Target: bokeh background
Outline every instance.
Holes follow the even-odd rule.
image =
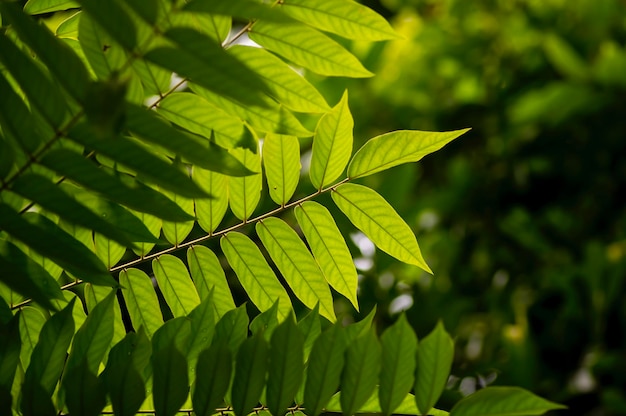
[[[413,267],[400,265],[353,234],[361,276],[360,293],[361,315],[378,303],[377,322],[381,329],[393,321],[400,310],[408,308],[407,316],[423,338],[440,318],[456,338],[457,350],[451,382],[440,407],[446,408],[462,395],[488,384],[523,386],[549,399],[569,405],[569,410],[553,414],[586,415],[626,415],[626,1],[618,0],[373,0],[363,2],[390,19],[404,39],[385,43],[348,45],[377,76],[366,80],[314,79],[333,105],[346,87],[350,90],[350,106],[355,119],[355,147],[377,134],[397,129],[448,130],[471,127],[472,131],[417,164],[405,165],[364,181],[384,195],[415,230],[422,250],[435,274],[434,278]],[[362,318],[340,300],[337,306],[349,320]]]

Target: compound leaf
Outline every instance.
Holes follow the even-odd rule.
[[[200,304],[200,299],[195,287],[183,262],[176,257],[168,254],[164,254],[153,260],[152,264],[156,280],[170,309],[175,317],[187,316],[195,308]]]
[[[300,168],[300,151],[298,139],[294,136],[280,135],[268,133],[263,144],[263,165],[265,169],[268,185],[270,197],[279,205],[284,206],[289,200],[295,191],[299,180]]]

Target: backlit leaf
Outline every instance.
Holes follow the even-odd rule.
[[[236,217],[244,221],[248,220],[252,215],[260,200],[262,184],[262,177],[261,173],[257,173],[252,175],[238,178],[229,178],[229,203],[231,210]],[[231,152],[240,162],[250,170],[255,172],[261,172],[261,162],[259,154],[255,154],[246,149],[235,149]]]
[[[119,276],[121,288],[133,327],[137,332],[142,325],[148,336],[151,337],[159,327],[163,324],[163,320],[159,304],[153,284],[149,276],[139,269],[129,268],[121,271]]]
[[[548,401],[533,394],[519,387],[489,387],[479,390],[459,401],[451,410],[450,416],[507,416],[530,415],[540,415],[550,410],[566,408],[564,406]]]
[[[319,335],[321,334],[321,324],[319,316],[319,305],[316,305],[307,315],[298,322],[298,328],[303,334],[305,338],[304,345],[304,355],[305,361],[308,361],[309,355],[312,348]]]
[[[416,360],[417,338],[403,313],[395,323],[385,330],[380,338],[382,349],[382,354],[380,378],[380,384],[378,395],[381,410],[384,415],[391,415],[402,402],[414,385],[414,375]]]
[[[270,95],[283,105],[294,111],[316,113],[328,111],[330,108],[320,93],[302,76],[297,73],[282,60],[261,48],[236,45],[228,49],[228,52],[243,61],[248,63],[265,81],[270,89]]]
[[[199,296],[202,301],[206,300],[211,295],[216,318],[221,318],[224,314],[230,310],[235,309],[235,305],[222,267],[215,253],[206,247],[198,245],[192,245],[187,252],[187,258],[189,269]]]
[[[80,6],[77,1],[69,0],[28,0],[24,6],[24,12],[32,15],[41,14],[70,9],[71,8],[76,8]]]
[[[454,344],[452,339],[440,321],[432,332],[427,336],[421,342],[417,351],[417,370],[415,380],[415,396],[417,407],[421,412],[425,412],[434,406],[442,393],[448,379],[454,355]]]
[[[285,289],[280,283],[255,243],[242,233],[231,232],[223,236],[219,243],[229,263],[235,272],[244,289],[254,304],[261,311],[269,310],[278,299],[278,311],[280,319],[284,319],[291,311],[291,302]]]
[[[351,184],[343,184],[336,188],[332,194],[333,201],[350,220],[359,229],[379,248],[394,257],[406,263],[415,265],[430,273],[432,273],[422,256],[415,236],[410,228],[391,206],[377,193],[371,189],[361,185]]]
[[[127,54],[123,47],[110,36],[97,22],[91,15],[81,12],[81,16],[78,25],[78,40],[86,58],[98,79],[104,80],[111,76],[117,76],[120,70],[126,66],[127,58]],[[124,76],[128,75],[127,71]]]
[[[194,203],[196,216],[199,224],[205,232],[211,233],[215,231],[223,219],[228,207],[228,177],[224,175],[195,167],[192,170],[192,177],[212,198],[195,199]]]
[[[213,341],[213,344],[218,344],[222,342],[226,343],[234,355],[235,355],[243,341],[247,338],[248,332],[248,326],[249,322],[245,304],[229,311],[218,321]]]
[[[280,8],[284,13],[319,29],[337,34],[350,39],[374,41],[393,39],[399,37],[385,19],[373,10],[354,1],[338,0],[286,0],[280,3]]]
[[[294,136],[278,135],[270,133],[266,136],[263,145],[263,165],[265,169],[269,190],[269,194],[273,201],[282,206],[286,204],[294,193],[298,183],[300,174],[300,152],[298,139]]]
[[[353,138],[352,133],[354,123],[348,105],[348,95],[346,90],[343,95],[341,101],[329,112],[324,115],[320,120],[316,129],[313,143],[310,173],[311,182],[316,188],[321,189],[334,181],[340,176],[349,160],[351,155]]]
[[[193,29],[206,35],[219,44],[226,40],[230,32],[232,25],[232,19],[230,15],[222,15],[203,13],[198,13],[187,11],[183,9],[170,16],[171,25],[175,27],[185,27]]]
[[[19,331],[21,342],[20,360],[24,368],[28,368],[33,351],[38,342],[42,328],[47,321],[40,310],[30,306],[21,307],[19,314]]]
[[[251,28],[249,34],[250,38],[267,49],[280,55],[294,63],[321,75],[332,76],[361,77],[369,77],[374,75],[362,66],[358,59],[339,44],[327,36],[310,27],[298,24],[259,22]]]
[[[258,402],[265,384],[269,349],[267,343],[260,333],[243,341],[236,356],[235,371],[232,388],[232,406],[236,416],[244,416],[248,414]]]
[[[188,315],[194,308],[200,304],[200,299],[186,267],[180,259],[169,254],[165,254],[153,260],[152,265],[156,279],[166,301],[172,312],[175,318]]]
[[[341,387],[341,403],[343,414],[348,416],[354,414],[367,400],[377,385],[381,362],[381,347],[376,336],[374,328],[370,328],[365,334],[359,337],[349,345],[346,351],[345,366],[342,374]]]
[[[448,143],[470,130],[464,129],[447,132],[431,132],[407,130],[387,133],[371,139],[360,149],[355,154],[348,167],[348,178],[357,178],[373,174],[404,163],[417,162],[425,156],[440,149]]]
[[[295,294],[311,310],[316,304],[320,303],[320,314],[331,321],[336,319],[333,307],[333,301],[329,288],[319,267],[303,242],[293,229],[283,221],[277,218],[270,217],[259,222],[256,226],[256,231],[272,259]]]
[[[358,284],[357,272],[351,255],[343,236],[337,227],[331,214],[324,206],[312,201],[307,201],[295,208],[295,214],[299,225],[306,238],[307,242],[327,281],[335,290],[350,300],[354,307],[358,310],[357,290]]]
[[[97,233],[94,236],[94,242],[95,252],[108,269],[110,269],[118,263],[126,252],[126,247],[123,246]]]
[[[133,215],[140,220],[149,231],[156,240],[160,234],[162,226],[162,220],[152,215],[140,212],[132,211]],[[135,247],[133,247],[133,251],[140,256],[145,256],[151,251],[155,244],[153,243],[144,243],[140,242],[135,244]]]
[[[194,411],[197,416],[209,416],[214,414],[215,408],[221,404],[230,384],[232,369],[232,355],[228,346],[224,343],[219,343],[213,345],[208,349],[200,353],[196,368],[196,374],[201,375],[196,378],[193,390],[192,398]]]
[[[177,245],[183,242],[192,230],[195,221],[175,222],[163,221],[162,226],[163,235],[172,245]],[[162,192],[180,206],[182,210],[192,216],[194,212],[194,200],[177,195],[167,191]]]
[[[117,291],[118,290],[102,286],[95,286],[91,284],[85,284],[85,303],[90,314],[96,305],[102,301],[113,291]],[[115,345],[125,337],[126,333],[119,304],[115,299],[113,302],[113,310],[115,316],[113,320],[114,330],[111,345]]]
[[[84,11],[86,12],[121,45],[128,50],[133,50],[136,46],[137,39],[136,28],[131,17],[117,0],[111,0],[104,2],[97,0],[79,0]]]

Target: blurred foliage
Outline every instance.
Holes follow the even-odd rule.
[[[336,102],[344,85],[351,85],[350,103],[356,122],[355,143],[393,129],[449,130],[472,126],[472,132],[416,165],[400,167],[371,179],[404,218],[412,219],[421,247],[435,273],[434,279],[413,267],[393,265],[383,253],[363,253],[360,294],[361,312],[378,302],[380,326],[387,326],[394,311],[413,302],[408,314],[419,335],[425,335],[440,317],[457,337],[457,357],[453,372],[460,378],[448,394],[455,401],[453,390],[467,391],[486,383],[522,385],[549,399],[570,405],[569,415],[626,415],[626,207],[626,2],[618,0],[383,0],[364,2],[389,17],[405,39],[383,44],[352,44],[352,48],[377,76],[368,80],[318,79],[330,102]]]

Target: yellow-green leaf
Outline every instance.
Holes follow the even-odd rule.
[[[270,133],[266,137],[263,143],[263,163],[266,173],[270,196],[274,202],[282,206],[287,203],[295,191],[299,180],[300,168],[300,151],[298,139],[294,136],[279,135]]]
[[[229,263],[235,272],[244,289],[254,304],[262,312],[270,309],[276,300],[279,299],[278,312],[281,321],[292,311],[291,301],[286,291],[279,281],[259,249],[254,242],[244,235],[236,232],[230,232],[220,239],[221,247]]]
[[[163,221],[162,226],[162,230],[165,237],[170,243],[177,245],[183,242],[193,228],[194,221],[176,222]],[[180,206],[183,211],[191,215],[194,215],[194,200],[192,199],[182,197],[174,193],[163,191],[163,193]]]
[[[459,401],[451,410],[450,416],[507,416],[530,415],[541,415],[550,410],[567,408],[565,406],[551,402],[537,396],[530,392],[518,387],[508,387],[498,386],[496,387],[489,387],[479,390]]]
[[[362,77],[369,77],[374,74],[364,68],[357,58],[338,43],[320,32],[310,27],[298,24],[259,22],[251,28],[249,34],[251,39],[269,50],[278,54],[296,64],[321,75],[331,76]]]
[[[415,236],[411,229],[384,198],[370,188],[361,185],[351,184],[343,184],[333,190],[332,197],[335,203],[357,228],[361,230],[376,246],[390,255],[406,263],[415,265],[432,274],[432,272],[423,258]]]
[[[332,215],[324,206],[312,201],[308,201],[295,208],[295,214],[299,225],[302,230],[311,249],[328,283],[338,292],[347,298],[358,311],[357,288],[358,284],[357,273],[352,257],[343,236],[337,227]]]
[[[438,150],[454,139],[470,130],[468,129],[446,132],[432,132],[412,130],[404,130],[387,133],[371,139],[356,152],[348,167],[348,177],[353,179],[373,174],[404,163],[417,162],[425,156]]]
[[[392,39],[400,37],[383,17],[371,9],[351,0],[285,0],[280,3],[281,9],[284,13],[319,29],[337,34],[343,37],[358,40],[378,41]]]
[[[165,254],[153,260],[152,264],[155,276],[164,297],[174,316],[179,317],[188,315],[200,302],[200,299],[186,267],[181,260],[174,256]]]
[[[287,223],[277,218],[271,217],[257,223],[256,231],[272,259],[295,294],[311,310],[316,304],[320,303],[320,314],[334,322],[336,318],[333,307],[333,300],[327,283],[319,267],[303,242],[293,229]]]
[[[139,269],[129,268],[121,271],[119,276],[121,288],[133,327],[137,332],[142,325],[150,338],[163,323],[163,320],[157,296],[151,280],[149,276]]]
[[[261,167],[260,155],[252,153],[249,149],[233,149],[232,154],[245,166],[250,170],[259,173],[248,176],[229,179],[229,203],[231,210],[236,217],[245,221],[251,217],[260,200],[262,184]]]
[[[310,173],[311,182],[316,188],[321,189],[325,186],[330,184],[340,176],[349,160],[352,150],[354,122],[348,106],[348,93],[345,91],[340,102],[329,112],[324,115],[319,122],[316,129],[313,143]]]
[[[219,173],[198,168],[194,166],[192,170],[192,177],[196,183],[208,193],[212,195],[211,199],[205,198],[194,200],[195,208],[195,213],[199,224],[206,232],[211,233],[215,231],[224,217],[228,206],[228,177]]]

